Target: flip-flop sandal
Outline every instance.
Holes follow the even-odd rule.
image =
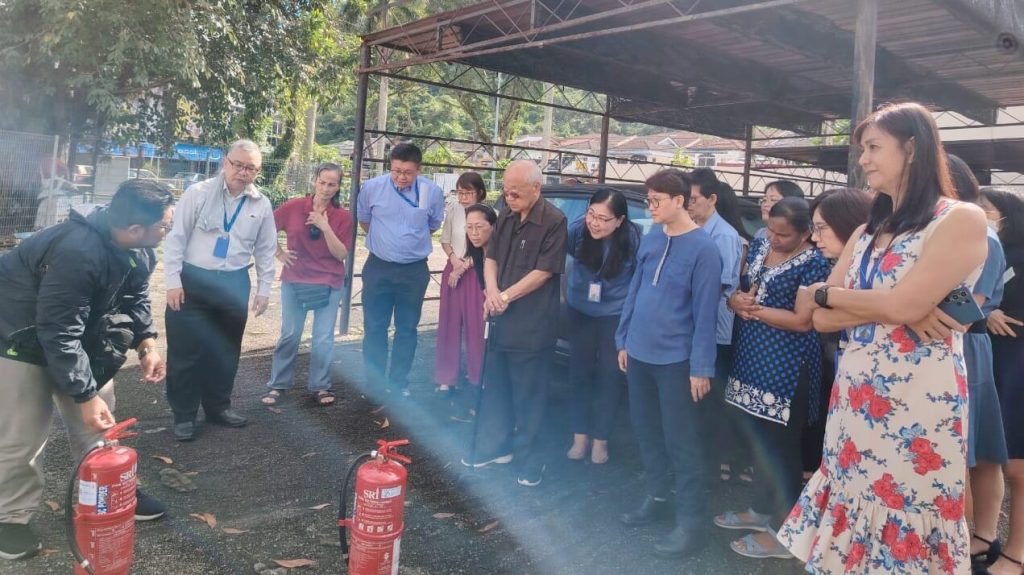
[[[336,396],[331,390],[321,390],[312,395],[313,401],[319,406],[324,407],[332,405],[335,403]]]
[[[730,511],[718,516],[713,519],[713,523],[717,526],[721,528],[736,530],[750,530],[760,532],[766,532],[770,530],[768,523],[765,517],[748,509],[747,512],[757,518],[754,520],[745,520],[741,518],[739,513]]]
[[[747,557],[757,559],[775,558],[782,559],[789,559],[794,557],[783,545],[777,543],[774,549],[765,549],[754,537],[754,535],[747,535],[740,539],[730,543],[730,548],[738,554]]]
[[[261,404],[268,406],[275,406],[282,400],[283,392],[282,390],[272,389],[261,398]]]

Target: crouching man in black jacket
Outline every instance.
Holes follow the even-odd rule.
[[[165,362],[155,350],[156,331],[152,321],[148,281],[156,260],[153,250],[171,227],[174,197],[166,187],[151,180],[131,179],[120,185],[108,208],[98,208],[86,215],[73,211],[69,221],[43,230],[0,258],[0,430],[0,558],[15,559],[34,554],[42,545],[27,525],[40,504],[43,491],[42,453],[56,405],[68,430],[72,453],[76,458],[114,424],[113,383],[105,385],[120,366],[129,348],[136,349],[145,380],[156,384],[165,377]],[[135,519],[156,519],[164,514],[164,505],[140,493]]]

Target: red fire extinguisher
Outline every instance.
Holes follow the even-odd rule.
[[[395,452],[395,448],[410,443],[406,438],[394,441],[377,440],[378,448],[357,458],[349,469],[340,496],[338,520],[340,542],[344,554],[348,554],[348,575],[398,575],[401,536],[404,530],[404,505],[407,483],[407,472],[402,463],[412,463],[409,458]],[[350,483],[354,473],[356,477],[352,518],[345,517]],[[346,528],[351,534],[351,547],[346,536]]]
[[[119,440],[138,435],[124,430],[136,423],[136,419],[131,418],[113,426],[78,460],[68,484],[66,493],[65,520],[68,541],[77,563],[74,571],[76,575],[127,575],[132,565],[135,525],[137,455],[134,449],[119,444]],[[78,488],[77,505],[73,499],[76,483]]]

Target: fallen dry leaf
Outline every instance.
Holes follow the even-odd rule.
[[[389,419],[386,416],[384,420],[380,425],[380,428],[383,429],[388,428],[390,425]]]
[[[386,406],[382,405],[381,406],[375,409],[370,412],[372,414],[376,414],[384,410]]]
[[[446,519],[454,516],[456,514],[452,513],[435,513],[432,518],[439,519]]]
[[[217,524],[216,518],[213,514],[207,513],[190,513],[189,515],[194,518],[207,524],[211,528],[215,528]]]
[[[314,510],[321,510],[331,505],[330,503],[324,503],[315,506],[309,507],[309,509]]]
[[[311,457],[317,454],[317,452],[310,452],[301,456],[300,458],[306,458]]]
[[[291,569],[311,566],[316,565],[315,561],[307,559],[292,559],[280,560],[274,559],[273,562],[279,566]]]
[[[485,533],[495,528],[499,525],[499,521],[492,521],[477,531],[480,533]]]
[[[45,503],[53,512],[57,512],[59,511],[61,507],[59,503],[55,501],[51,500],[47,500]]]
[[[168,457],[160,455],[153,455],[152,458],[160,461],[164,463],[169,465],[173,463],[172,459]]]
[[[39,551],[37,555],[41,557],[44,557],[49,555],[56,554],[60,553],[60,550],[47,548]]]
[[[223,532],[227,534],[235,535],[249,532],[249,530],[238,529],[234,528],[223,528]]]

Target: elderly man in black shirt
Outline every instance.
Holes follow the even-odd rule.
[[[462,460],[465,466],[481,467],[494,463],[508,463],[515,459],[520,466],[518,484],[531,487],[538,485],[543,477],[544,465],[533,448],[541,425],[546,400],[548,368],[555,345],[559,306],[560,274],[564,272],[567,238],[566,218],[555,206],[542,198],[540,192],[543,177],[538,165],[529,159],[510,163],[504,174],[504,195],[507,205],[499,217],[495,231],[487,247],[485,266],[485,314],[495,318],[495,329],[484,376],[485,387],[480,410],[478,449],[472,461]]]

